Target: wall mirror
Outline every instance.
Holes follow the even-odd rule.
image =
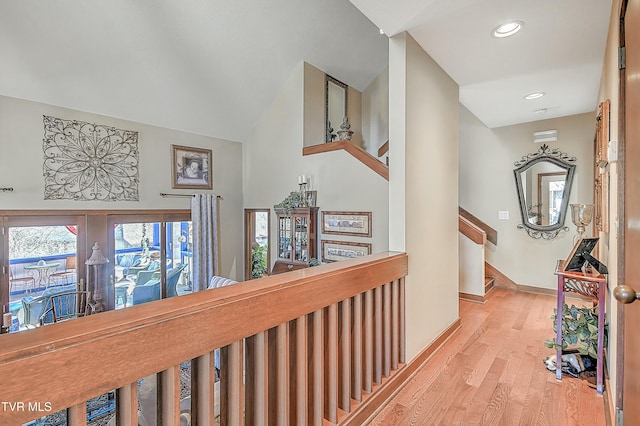
[[[575,168],[576,157],[571,157],[557,149],[551,149],[545,144],[537,152],[529,154],[515,163],[514,173],[518,196],[522,223],[518,225],[518,229],[524,229],[531,238],[553,239],[562,231],[566,231],[570,229],[564,225]]]
[[[326,74],[325,75],[325,127],[326,131],[325,142],[330,142],[336,140],[337,136],[337,131],[342,123],[344,118],[348,116],[348,86],[336,79]]]

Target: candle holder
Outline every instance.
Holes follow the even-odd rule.
[[[299,194],[299,207],[308,207],[307,193],[308,187],[308,183],[307,176],[304,174],[298,176]]]
[[[307,183],[303,182],[304,183],[299,183],[299,190],[301,202],[301,207],[306,207],[308,206],[307,193]]]
[[[572,213],[572,222],[576,225],[578,234],[574,238],[574,244],[583,237],[587,226],[592,222],[593,215],[595,204],[570,204],[571,209]]]

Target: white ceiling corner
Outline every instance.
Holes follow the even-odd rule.
[[[578,2],[559,0],[418,0],[401,0],[397,3],[384,0],[350,0],[377,25],[392,34],[407,31],[436,62],[460,85],[460,102],[489,127],[495,127],[593,111],[596,107],[612,0],[586,0]],[[498,40],[490,35],[491,28],[510,20],[522,20],[525,24],[524,29],[512,37]],[[524,101],[523,96],[534,91],[544,91],[547,96],[532,102]],[[544,114],[533,112],[543,108],[548,110]]]
[[[0,2],[0,94],[174,129],[242,142],[281,89],[295,68],[304,60],[361,91],[388,66],[388,37],[378,34],[378,27],[391,35],[407,30],[430,56],[460,85],[460,102],[488,126],[493,127],[595,110],[612,0],[538,0],[534,2],[519,0],[334,0],[303,2],[295,0],[191,0],[180,2],[168,0],[110,0],[68,0],[61,2],[33,0]],[[490,28],[508,19],[522,19],[526,27],[514,37],[498,40],[489,35]],[[521,99],[527,92],[542,90],[548,95],[529,104]],[[532,111],[540,108],[548,108],[545,117]]]

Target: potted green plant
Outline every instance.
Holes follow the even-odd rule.
[[[307,201],[303,199],[301,193],[293,191],[282,201],[274,206],[275,209],[283,209],[289,213],[293,209],[299,207],[306,207]]]
[[[251,250],[251,260],[252,264],[251,271],[251,278],[254,279],[263,277],[267,273],[266,254],[267,246],[255,245]]]
[[[565,350],[572,347],[578,350],[581,355],[587,355],[597,360],[598,318],[598,307],[577,307],[574,305],[569,306],[563,303],[562,322],[562,342],[561,349]],[[559,349],[555,338],[544,340],[545,346],[555,349]],[[608,327],[605,323],[604,334],[604,347],[607,347],[607,341]],[[551,316],[555,330],[557,315],[557,309],[554,309],[554,314]]]

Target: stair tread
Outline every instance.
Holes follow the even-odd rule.
[[[495,281],[495,277],[491,276],[485,276],[485,286],[484,284],[485,290],[485,294],[494,287]]]

